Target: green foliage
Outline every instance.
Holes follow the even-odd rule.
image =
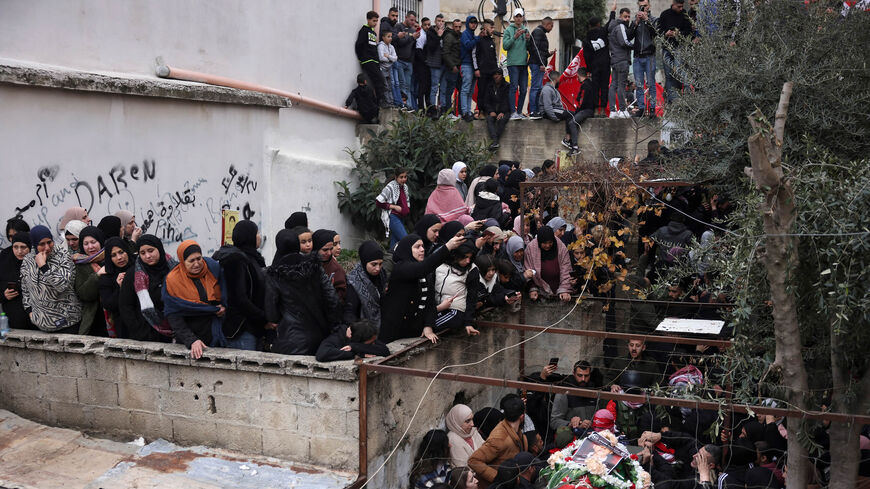
[[[606,22],[605,15],[605,4],[604,0],[574,0],[574,8],[573,12],[574,20],[574,35],[576,39],[584,39],[588,29],[588,22],[591,17],[597,17],[602,19],[602,25]]]
[[[469,125],[450,121],[445,118],[434,120],[427,117],[404,116],[393,122],[363,145],[359,152],[349,152],[356,165],[351,174],[360,182],[355,190],[348,181],[336,182],[340,189],[338,196],[340,211],[350,215],[353,223],[371,233],[383,236],[384,230],[380,217],[382,211],[375,206],[375,199],[387,183],[394,178],[394,170],[399,166],[409,171],[408,186],[411,212],[408,222],[415,222],[423,215],[428,198],[435,186],[438,172],[442,169],[452,167],[453,162],[462,161],[468,165],[469,173],[492,157],[481,142],[473,138]]]
[[[870,346],[870,213],[870,179],[867,156],[870,152],[870,94],[870,70],[866,48],[870,43],[870,17],[861,11],[842,17],[839,11],[828,12],[825,4],[774,0],[767,2],[740,1],[740,22],[730,10],[712,16],[703,10],[700,42],[683,42],[677,52],[684,79],[694,87],[668,108],[667,117],[693,135],[677,168],[683,179],[712,180],[739,205],[726,226],[732,231],[718,234],[713,248],[698,251],[708,263],[714,291],[726,293],[737,306],[728,316],[735,329],[734,345],[723,357],[724,385],[733,385],[734,401],[756,403],[763,397],[786,398],[780,379],[770,369],[775,353],[774,329],[767,277],[760,258],[765,254],[760,194],[742,173],[750,164],[746,141],[751,132],[746,116],[757,108],[772,120],[784,81],[793,81],[794,87],[786,122],[783,149],[783,172],[794,188],[796,212],[793,233],[797,234],[797,265],[790,271],[788,291],[796,297],[805,365],[809,374],[811,392],[805,393],[808,406],[817,410],[822,404],[843,411],[867,411],[870,394],[859,386],[870,368],[866,352]],[[704,26],[709,22],[731,27],[710,33]],[[688,270],[676,267],[671,278],[683,274]]]

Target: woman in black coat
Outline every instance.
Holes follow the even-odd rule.
[[[0,296],[0,303],[8,319],[10,328],[17,329],[28,329],[33,330],[38,329],[31,322],[28,315],[25,311],[22,298],[20,269],[25,256],[29,254],[31,249],[30,234],[24,231],[18,231],[10,237],[11,245],[0,254],[0,285],[4,291]]]
[[[264,309],[265,293],[264,259],[258,251],[261,240],[257,225],[249,220],[238,221],[232,232],[233,245],[222,246],[212,257],[220,263],[223,272],[227,289],[225,290],[227,309],[223,324],[223,332],[227,340],[227,347],[252,351],[257,350],[257,345],[264,335],[266,322]]]
[[[500,198],[497,194],[498,184],[495,180],[491,179],[484,182],[483,189],[475,197],[475,205],[474,210],[471,215],[474,220],[485,220],[491,218],[496,220],[500,228],[507,228],[511,221],[511,215],[503,211],[502,203]]]
[[[122,329],[116,329],[117,337],[143,341],[170,342],[173,336],[171,327],[163,314],[163,306],[162,293],[165,277],[177,262],[165,253],[162,242],[154,235],[147,234],[141,236],[136,243],[138,255],[122,282],[118,300],[121,317]]]
[[[122,321],[119,302],[121,286],[128,270],[133,266],[133,260],[128,254],[129,246],[122,238],[113,237],[106,240],[104,266],[98,273],[98,286],[101,306],[107,312],[107,331],[110,337],[118,337],[118,332],[127,330]]]
[[[459,247],[465,240],[464,236],[454,236],[444,245],[436,245],[430,254],[424,258],[425,251],[422,239],[417,234],[409,234],[398,243],[393,254],[394,265],[387,290],[382,301],[381,328],[379,337],[385,344],[398,339],[425,336],[434,343],[439,339],[433,330],[435,323],[436,309],[434,283],[434,270],[448,259],[450,251]]]
[[[321,342],[340,325],[342,311],[339,305],[339,299],[328,276],[324,272],[316,254],[303,254],[296,252],[291,252],[281,257],[266,270],[265,313],[266,321],[277,324],[276,337],[270,350],[275,353],[302,355],[315,355]]]

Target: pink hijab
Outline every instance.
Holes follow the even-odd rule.
[[[73,220],[78,220],[82,221],[87,214],[87,210],[81,207],[72,207],[66,211],[60,222],[59,229],[64,230],[69,222]]]
[[[455,179],[455,174],[452,169],[447,168],[440,171],[438,175],[436,188],[429,197],[425,211],[426,214],[436,214],[442,223],[454,220],[463,221],[462,216],[466,216],[467,221],[471,222],[470,212],[459,192],[454,185]]]

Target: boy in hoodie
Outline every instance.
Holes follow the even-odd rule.
[[[474,76],[478,78],[478,106],[481,116],[485,116],[485,112],[479,107],[482,105],[483,95],[488,91],[493,79],[492,74],[499,70],[498,61],[498,52],[493,38],[494,26],[494,21],[485,18],[481,31],[477,45],[473,48],[471,57],[474,70]]]
[[[446,109],[453,107],[452,97],[457,84],[460,71],[461,57],[461,43],[460,39],[462,22],[458,19],[454,19],[450,27],[445,32],[443,37],[442,58],[444,68],[443,83],[441,97],[441,106]],[[460,118],[454,114],[455,109],[450,112],[451,119],[455,120]]]
[[[554,71],[549,74],[547,84],[542,88],[541,95],[540,107],[546,119],[556,122],[565,121],[566,131],[566,136],[561,143],[571,150],[571,155],[579,153],[579,148],[571,144],[571,140],[576,141],[577,137],[577,126],[573,120],[573,115],[562,105],[561,95],[558,91],[558,82],[561,75],[558,71]]]
[[[460,69],[462,80],[460,91],[460,107],[462,118],[466,121],[470,122],[474,119],[471,108],[473,89],[475,77],[475,70],[472,59],[472,53],[481,38],[474,34],[478,26],[478,19],[473,15],[469,15],[466,20],[466,30],[462,32],[460,39],[461,49],[461,62]]]
[[[361,114],[364,123],[369,124],[374,123],[379,114],[377,100],[375,95],[371,88],[367,86],[367,77],[363,74],[357,74],[357,80],[358,86],[351,92],[344,104],[344,108],[354,108]]]
[[[386,87],[392,87],[394,79],[392,75],[394,64],[397,60],[396,50],[392,45],[393,31],[381,31],[381,40],[378,45],[378,53],[380,69]],[[401,97],[399,97],[398,105],[401,105]]]
[[[609,92],[609,100],[610,118],[628,118],[630,115],[627,109],[625,93],[626,82],[631,60],[631,55],[633,48],[633,33],[628,27],[630,20],[630,9],[622,8],[616,21],[609,23],[608,40],[609,40],[612,75]],[[615,108],[618,101],[618,112]]]
[[[373,28],[378,22],[378,13],[374,11],[369,11],[366,16],[367,20],[366,24],[362,26],[358,33],[357,39],[355,43],[355,52],[362,69],[363,73],[367,76],[369,84],[375,91],[377,103],[380,104],[384,103],[384,91],[383,78],[380,72],[379,66],[377,44],[378,46],[378,39]]]

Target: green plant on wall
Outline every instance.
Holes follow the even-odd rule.
[[[376,235],[383,236],[384,231],[379,209],[375,206],[375,200],[383,188],[394,176],[394,169],[400,167],[408,169],[411,213],[405,224],[410,226],[423,215],[428,198],[435,186],[438,173],[442,168],[450,168],[455,161],[464,161],[471,171],[492,158],[490,154],[470,130],[470,125],[450,121],[445,118],[434,120],[424,117],[413,117],[409,116],[393,121],[364,144],[358,152],[348,151],[355,164],[352,175],[360,184],[355,188],[347,181],[334,182],[339,186],[338,198],[340,211],[350,215],[353,223]]]
[[[606,22],[605,15],[605,4],[604,0],[574,0],[574,9],[573,13],[574,19],[574,37],[581,40],[585,38],[588,28],[588,22],[591,17],[597,17],[602,19],[602,25]]]

